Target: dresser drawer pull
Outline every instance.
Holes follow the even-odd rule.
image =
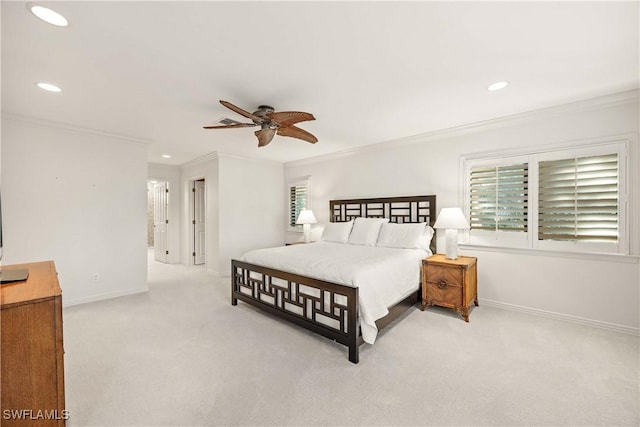
[[[437,282],[437,286],[439,289],[443,289],[447,287],[448,285],[446,281],[445,280],[441,280]]]

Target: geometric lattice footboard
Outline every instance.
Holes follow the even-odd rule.
[[[359,363],[359,345],[363,342],[359,336],[358,305],[358,288],[342,285],[268,268],[232,259],[231,289],[232,293],[231,298],[232,305],[237,305],[237,300],[243,301],[326,337],[348,346],[349,350],[349,360],[353,363]]]

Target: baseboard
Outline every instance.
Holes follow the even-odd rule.
[[[148,286],[143,288],[135,289],[130,289],[113,292],[99,294],[86,297],[78,298],[69,300],[65,300],[63,295],[63,307],[67,307],[82,304],[110,299],[125,296],[141,293],[148,292]]]
[[[501,309],[525,313],[539,316],[568,322],[607,330],[631,335],[640,336],[640,328],[637,328],[585,318],[581,317],[543,310],[511,304],[495,301],[483,299],[479,299],[480,306],[484,305]]]

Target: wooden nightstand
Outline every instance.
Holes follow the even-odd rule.
[[[422,260],[422,297],[421,310],[424,310],[426,306],[437,305],[454,309],[462,315],[465,321],[469,322],[469,308],[472,302],[478,307],[477,292],[477,258],[473,257],[459,256],[454,260],[446,259],[443,254],[437,254]]]

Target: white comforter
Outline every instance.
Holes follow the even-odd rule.
[[[240,260],[250,263],[341,284],[359,287],[359,312],[362,335],[365,342],[374,344],[377,333],[376,320],[385,316],[388,312],[387,308],[398,302],[419,288],[420,276],[420,261],[432,253],[421,249],[401,249],[323,242],[255,250],[245,254]]]

